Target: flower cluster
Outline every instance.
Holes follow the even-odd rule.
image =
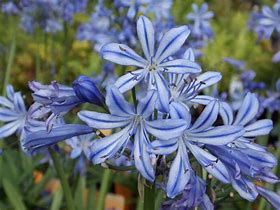
[[[253,12],[249,21],[249,28],[255,32],[258,36],[259,39],[267,39],[271,38],[274,32],[278,38],[277,37],[278,41],[280,37],[280,1],[278,0],[277,1],[271,9],[269,6],[263,6],[262,11],[260,12]],[[280,51],[274,55],[272,59],[273,62],[279,62],[280,60]]]
[[[159,41],[153,24],[146,16],[140,16],[137,22],[136,31],[143,53],[143,57],[125,44],[117,43],[109,43],[102,46],[100,53],[105,60],[118,64],[130,67],[128,71],[111,83],[106,86],[106,97],[101,93],[92,79],[85,76],[81,76],[73,82],[72,88],[54,82],[50,85],[43,85],[37,82],[30,82],[30,87],[33,92],[34,103],[30,108],[26,117],[24,128],[24,134],[21,142],[23,150],[29,154],[33,154],[68,138],[67,142],[73,149],[70,157],[75,158],[83,152],[93,164],[109,164],[122,165],[123,158],[137,169],[141,176],[164,190],[170,199],[163,204],[162,209],[190,209],[199,206],[203,209],[214,209],[214,205],[206,192],[206,182],[199,175],[199,171],[203,171],[224,184],[229,184],[245,199],[252,201],[256,199],[259,194],[267,199],[275,206],[279,205],[278,195],[254,183],[257,179],[270,183],[275,183],[280,180],[272,173],[272,168],[276,166],[277,160],[263,147],[255,143],[255,138],[269,133],[272,128],[272,120],[257,120],[257,116],[260,106],[257,96],[248,91],[237,112],[233,111],[230,105],[213,97],[201,94],[202,90],[217,83],[222,77],[219,72],[207,72],[201,73],[202,69],[195,59],[194,52],[190,49],[180,55],[183,46],[190,33],[187,26],[176,27],[165,32]],[[85,110],[78,111],[78,117],[88,125],[64,123],[63,117],[73,108],[84,103],[94,104],[103,108],[105,112]],[[129,6],[129,17],[133,16],[133,9],[138,8],[137,1]],[[103,129],[110,129],[113,133],[107,136],[103,134]],[[9,99],[12,100],[12,94],[8,93]]]

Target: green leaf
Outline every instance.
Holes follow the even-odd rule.
[[[16,210],[26,210],[26,208],[24,204],[21,196],[18,191],[14,186],[8,179],[4,178],[3,180],[3,184],[4,190],[11,204],[14,208]]]

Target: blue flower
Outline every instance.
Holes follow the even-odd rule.
[[[261,104],[263,107],[268,109],[268,111],[272,113],[272,112],[277,111],[279,112],[280,108],[280,79],[278,79],[275,86],[276,91],[270,90],[266,92],[266,97],[262,99],[262,103]]]
[[[202,148],[203,145],[211,145],[222,146],[231,143],[239,137],[243,135],[244,131],[242,126],[213,126],[213,124],[217,119],[219,111],[219,104],[215,99],[208,104],[200,115],[192,125],[191,122],[191,117],[190,113],[180,106],[176,106],[176,108],[170,110],[171,117],[176,119],[181,118],[187,120],[187,128],[179,138],[175,138],[168,140],[157,139],[151,143],[153,153],[165,155],[170,154],[176,151],[176,156],[172,163],[169,173],[169,176],[166,188],[167,196],[172,198],[181,193],[190,178],[192,169],[188,156],[188,151],[190,151],[197,160],[208,172],[219,180],[225,183],[229,183],[230,179],[225,165],[217,158]]]
[[[168,74],[173,73],[182,74],[193,73],[197,73],[201,71],[201,69],[198,64],[187,59],[180,59],[168,60],[168,58],[178,51],[184,43],[188,36],[189,32],[187,26],[183,26],[176,28],[174,28],[165,33],[160,42],[157,50],[155,50],[155,32],[152,23],[145,17],[141,16],[137,22],[137,34],[145,56],[145,58],[143,58],[126,45],[114,43],[111,43],[104,46],[101,51],[103,58],[121,65],[140,67],[137,71],[132,71],[120,77],[115,84],[122,93],[128,91],[141,81],[145,81],[148,85],[149,89],[158,89],[159,90],[160,97],[158,97],[160,110],[168,113],[168,106],[170,93],[165,79],[163,76],[163,72]]]
[[[123,7],[128,8],[127,15],[128,18],[132,20],[136,15],[139,10],[143,10],[145,5],[146,5],[152,0],[117,0],[115,3],[117,7]]]
[[[181,197],[177,200],[171,200],[164,202],[162,206],[162,210],[168,210],[172,209],[181,210],[192,209],[199,206],[203,209],[208,210],[214,210],[214,207],[212,203],[206,193],[206,185],[205,181],[200,178],[192,171],[191,174],[190,178],[184,189]]]
[[[157,96],[156,92],[152,90],[148,91],[145,97],[138,101],[137,109],[125,100],[123,96],[117,88],[113,86],[107,89],[106,103],[109,109],[111,114],[100,113],[89,111],[82,111],[78,113],[79,118],[90,126],[99,129],[107,129],[122,128],[121,130],[109,136],[94,141],[91,146],[91,152],[89,157],[93,162],[94,164],[98,164],[114,158],[120,154],[126,149],[131,137],[134,136],[134,145],[130,155],[134,157],[135,165],[140,172],[147,180],[152,181],[155,179],[154,169],[152,163],[150,155],[147,151],[150,143],[150,139],[149,134],[164,139],[169,139],[180,135],[187,126],[185,120],[179,119],[172,120],[172,119],[149,121],[150,118],[154,111]]]
[[[97,87],[92,79],[86,76],[82,75],[81,74],[73,83],[73,88],[78,98],[82,101],[94,104],[101,106],[103,106],[105,102],[105,99],[103,95]]]
[[[70,146],[71,146],[72,150],[70,156],[70,157],[74,159],[75,158],[80,157],[78,156],[84,155],[87,157],[88,157],[90,150],[90,145],[92,141],[95,137],[95,134],[88,134],[86,135],[76,136],[70,139],[68,139],[64,142],[67,144]]]
[[[255,137],[268,134],[272,128],[272,120],[265,119],[254,121],[258,113],[259,105],[257,97],[253,94],[249,93],[248,92],[235,118],[233,116],[233,111],[227,103],[221,101],[221,109],[220,113],[223,120],[224,124],[228,125],[243,126],[245,131],[242,136],[236,139],[235,141],[223,146],[208,145],[205,147],[225,165],[229,175],[232,186],[242,197],[250,201],[255,200],[258,194],[258,192],[251,178],[259,179],[271,183],[275,183],[280,180],[271,172],[272,168],[276,166],[277,162],[274,156],[268,152],[267,152],[265,148],[255,143],[254,142]]]
[[[7,87],[7,97],[0,96],[0,121],[7,123],[1,127],[0,128],[0,138],[4,138],[9,136],[15,133],[21,138],[23,128],[26,118],[27,113],[24,101],[22,96],[20,92],[14,92],[13,86],[9,85]]]
[[[213,35],[212,28],[211,30],[210,20],[214,15],[214,13],[210,11],[208,11],[208,5],[209,4],[205,3],[201,6],[201,8],[196,4],[192,4],[192,6],[193,12],[188,14],[186,17],[188,18],[186,19],[193,21],[193,24],[191,28],[192,35],[197,38],[204,38],[208,39],[212,37]]]
[[[35,115],[41,115],[40,118],[42,118],[42,116],[46,117],[48,113],[52,113],[47,117],[47,121],[46,126],[50,132],[54,120],[61,117],[67,113],[76,106],[85,102],[82,101],[77,97],[73,88],[59,84],[55,81],[52,82],[51,85],[42,85],[40,82],[32,81],[28,83],[30,88],[34,93],[32,94],[33,100],[37,103],[31,113],[31,118]]]

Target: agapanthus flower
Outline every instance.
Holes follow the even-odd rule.
[[[155,33],[152,22],[148,18],[141,16],[137,22],[137,30],[138,38],[142,47],[145,57],[143,58],[130,48],[124,44],[111,43],[104,46],[101,51],[103,58],[105,59],[121,65],[131,66],[135,66],[139,68],[138,70],[132,71],[120,77],[115,84],[118,89],[123,93],[133,88],[137,84],[143,81],[148,85],[148,89],[154,89],[159,90],[160,97],[158,97],[160,110],[168,113],[169,98],[170,94],[166,81],[164,77],[164,73],[170,74],[171,73],[182,74],[193,73],[197,73],[201,71],[201,69],[199,65],[187,59],[178,59],[168,60],[168,58],[178,51],[184,43],[190,32],[186,25],[176,28],[174,28],[165,33],[158,46],[157,50],[155,50]]]
[[[178,119],[184,119],[187,121],[186,125],[187,127],[179,137],[167,140],[158,139],[152,142],[152,152],[156,154],[167,155],[176,152],[176,156],[173,161],[170,169],[166,188],[167,196],[172,198],[181,193],[185,186],[190,180],[190,176],[193,170],[190,163],[188,154],[190,151],[205,170],[222,182],[229,183],[230,179],[225,165],[218,159],[210,153],[203,149],[202,145],[211,145],[222,146],[231,143],[239,137],[243,135],[244,131],[243,127],[233,125],[215,126],[213,125],[218,116],[219,110],[219,102],[215,100],[209,103],[193,124],[191,122],[191,115],[180,107],[175,107],[178,108],[170,111],[171,118]]]
[[[254,179],[261,180],[271,183],[275,183],[280,180],[271,172],[272,168],[276,166],[277,162],[274,156],[263,147],[253,142],[257,136],[266,135],[272,130],[272,121],[267,119],[257,120],[256,122],[256,117],[258,113],[259,105],[258,99],[254,94],[248,93],[245,98],[235,118],[229,105],[224,102],[220,104],[223,111],[221,115],[223,122],[227,125],[243,126],[245,131],[242,135],[234,141],[224,146],[206,145],[206,148],[226,166],[226,170],[228,174],[229,180],[235,190],[244,198],[250,201],[255,200],[258,194],[258,190],[254,184]]]
[[[154,181],[155,177],[155,173],[151,158],[148,149],[150,142],[149,133],[159,138],[168,139],[178,136],[187,127],[185,120],[181,119],[162,119],[150,121],[150,117],[154,112],[157,95],[155,91],[153,90],[148,91],[146,97],[139,100],[136,108],[127,102],[124,97],[116,87],[112,86],[107,89],[106,103],[111,114],[100,113],[91,111],[82,111],[78,113],[79,118],[90,126],[97,129],[107,129],[122,128],[121,130],[109,136],[93,141],[90,150],[89,158],[94,164],[98,164],[114,158],[123,153],[127,147],[128,142],[134,137],[134,145],[131,154],[131,158],[134,158],[135,164],[136,167],[143,177],[150,181]]]
[[[197,76],[190,74],[169,74],[169,85],[171,94],[170,97],[170,109],[176,109],[176,107],[180,107],[185,108],[188,113],[193,104],[201,104],[205,105],[209,103],[209,101],[214,98],[203,95],[198,95],[202,90],[208,87],[217,83],[222,77],[219,72],[213,72],[209,71]],[[184,58],[194,62],[195,60],[195,56],[192,49],[187,49],[183,57]]]
[[[87,6],[88,1],[86,0],[63,0],[59,1],[60,13],[62,17],[65,22],[71,22],[73,18],[74,14],[84,12]]]
[[[121,7],[128,8],[127,12],[127,16],[129,19],[133,19],[136,15],[138,11],[144,11],[144,8],[147,7],[147,4],[150,3],[151,0],[116,0],[115,3],[116,7],[119,8]]]
[[[275,53],[272,59],[273,62],[276,63],[280,61],[280,51],[276,52],[278,53]]]
[[[192,4],[192,6],[193,12],[189,13],[186,17],[187,19],[192,21],[193,23],[191,26],[191,32],[193,37],[197,38],[208,39],[212,37],[213,35],[212,28],[211,30],[210,20],[214,15],[214,13],[210,11],[208,11],[208,5],[209,4],[205,3],[199,8],[200,7],[196,4]]]
[[[191,172],[190,179],[183,190],[181,198],[177,200],[169,200],[163,203],[161,209],[164,210],[176,209],[177,210],[186,210],[192,209],[196,207],[199,207],[204,210],[211,210],[215,209],[207,194],[206,193],[206,185],[205,181],[200,178],[193,172]]]
[[[26,118],[27,111],[26,108],[23,98],[22,94],[19,92],[14,92],[13,86],[9,85],[7,87],[7,97],[0,96],[0,121],[5,122],[5,126],[4,124],[0,129],[0,138],[4,138],[9,136],[15,133],[21,138],[23,128]]]

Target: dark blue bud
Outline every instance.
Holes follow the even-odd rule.
[[[80,75],[73,83],[73,85],[72,85],[76,95],[81,101],[90,103],[95,104],[101,106],[103,106],[105,102],[105,99],[103,95],[97,87],[94,82],[91,78],[83,75]]]

